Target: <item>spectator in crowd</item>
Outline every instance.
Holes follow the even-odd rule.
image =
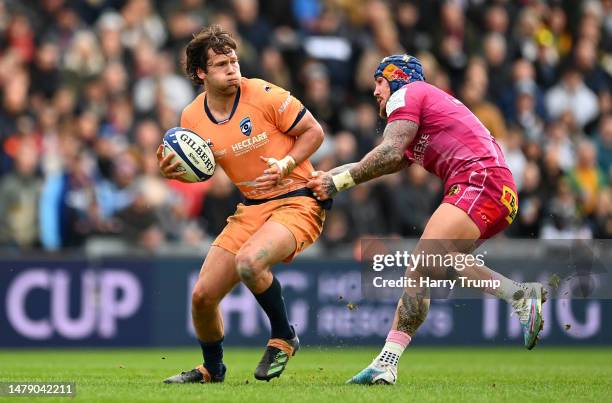
[[[63,166],[62,170],[46,177],[40,199],[40,223],[41,239],[44,249],[51,251],[57,251],[64,248],[82,247],[89,236],[99,231],[104,233],[112,227],[112,223],[101,219],[95,195],[95,183],[93,162],[90,155],[83,150],[78,142],[66,135],[62,138],[61,151],[63,155]]]
[[[497,106],[489,102],[485,98],[486,92],[486,80],[472,82],[465,80],[460,91],[460,97],[464,104],[472,111],[495,138],[499,140],[506,138],[506,125],[500,110]]]
[[[549,200],[554,196],[558,189],[558,185],[560,180],[565,177],[566,172],[562,169],[559,154],[559,149],[555,147],[548,147],[543,154],[541,163],[542,187],[543,194],[545,199]],[[534,147],[534,143],[529,143],[527,147]]]
[[[522,133],[518,127],[511,127],[507,136],[499,143],[503,151],[506,162],[513,175],[517,189],[520,192],[522,188],[527,162],[527,160],[521,148],[522,142]]]
[[[612,87],[612,82],[609,75],[608,76],[597,60],[597,49],[595,43],[587,39],[584,38],[579,40],[575,46],[574,58],[574,62],[579,71],[583,75],[585,84],[592,91],[597,94],[604,90]]]
[[[339,112],[341,105],[341,100],[332,89],[329,76],[328,71],[324,64],[317,62],[312,62],[305,65],[302,71],[304,77],[305,91],[303,99],[303,103],[318,121],[323,125],[327,132],[333,133],[341,129]]]
[[[585,221],[581,220],[578,211],[577,201],[567,180],[559,180],[556,194],[550,201],[548,208],[548,217],[544,222],[540,235],[541,239],[549,240],[572,239],[588,239],[592,238],[592,234],[591,229],[587,226]]]
[[[563,113],[568,112],[572,115],[581,130],[588,123],[595,119],[599,111],[598,103],[596,94],[584,84],[583,78],[580,72],[574,67],[568,67],[562,74],[561,81],[550,89],[546,94],[546,104],[550,117],[554,119],[559,118]]]
[[[489,80],[489,93],[493,100],[498,104],[503,97],[505,89],[508,85],[508,81],[510,73],[507,61],[507,42],[503,35],[496,33],[491,33],[484,38],[483,51],[487,67]]]
[[[261,58],[262,70],[261,77],[266,80],[282,88],[293,88],[292,77],[280,51],[274,47],[267,47],[262,51]]]
[[[603,173],[599,168],[597,164],[597,151],[591,140],[582,140],[579,144],[577,150],[577,159],[576,166],[568,174],[569,183],[575,193],[579,203],[579,209],[584,216],[590,216],[594,213],[600,192],[607,186],[607,180]]]
[[[517,59],[513,65],[511,82],[502,95],[499,106],[504,114],[506,120],[522,126],[530,138],[541,139],[543,134],[543,128],[546,117],[546,112],[543,93],[536,80],[534,65],[525,59]],[[517,99],[526,95],[528,99]]]
[[[421,167],[416,164],[408,168],[408,172],[398,177],[398,182],[394,189],[389,195],[391,199],[392,206],[391,211],[396,212],[391,220],[393,232],[405,236],[413,237],[421,235],[428,219],[439,204],[441,197],[440,192],[442,191],[440,182]]]
[[[133,100],[136,110],[139,114],[148,115],[154,112],[156,104],[159,103],[166,105],[172,109],[178,114],[195,96],[192,86],[185,77],[175,73],[174,63],[170,54],[166,52],[161,52],[155,56],[155,68],[152,74],[144,76],[137,81],[134,86]]]
[[[272,36],[271,28],[266,18],[259,13],[259,5],[257,0],[233,0],[232,3],[234,9],[237,22],[237,28],[240,35],[251,43],[258,53],[260,53],[269,46],[270,40]]]
[[[477,49],[477,37],[471,21],[467,20],[460,1],[442,1],[440,8],[440,19],[438,27],[434,31],[434,45],[433,49],[437,52],[436,57],[448,72],[453,82],[458,79],[465,68],[470,55]]]
[[[525,81],[517,84],[515,88],[514,97],[515,103],[513,109],[515,113],[513,122],[517,124],[524,132],[526,137],[531,140],[540,142],[544,140],[545,121],[537,110],[537,88],[533,82]]]
[[[575,164],[575,145],[571,138],[567,125],[561,120],[555,120],[550,123],[547,129],[547,134],[545,150],[546,152],[550,151],[555,153],[558,159],[558,163],[561,169],[566,172],[572,169]]]
[[[525,238],[532,238],[537,237],[540,232],[544,210],[544,200],[543,193],[541,189],[541,176],[539,167],[535,163],[531,162],[525,166],[521,180],[521,186],[518,194],[520,207],[516,221],[510,228],[508,232],[513,235]]]
[[[31,136],[20,139],[15,151],[15,165],[14,170],[0,178],[0,243],[23,249],[30,249],[38,245],[39,241],[37,219],[38,221],[38,205],[40,194],[40,180],[37,174],[37,163],[39,156],[38,148],[35,139]]]
[[[608,183],[612,182],[612,114],[608,114],[603,116],[600,123],[598,133],[595,139],[595,142],[597,150],[599,167],[608,178]]]
[[[610,239],[612,236],[612,192],[610,188],[606,188],[600,192],[598,197],[597,204],[592,220],[591,219],[592,227],[593,237],[600,239]]]

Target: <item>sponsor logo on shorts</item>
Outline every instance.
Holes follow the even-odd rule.
[[[251,121],[249,117],[246,117],[241,120],[239,124],[242,135],[243,134],[246,136],[250,136],[252,131],[252,125]]]
[[[461,188],[461,186],[457,184],[454,184],[449,190],[447,194],[447,196],[451,196],[455,195],[460,192]]]
[[[518,206],[516,193],[512,189],[506,185],[503,185],[502,190],[502,195],[500,200],[503,205],[507,207],[509,214],[505,217],[509,224],[513,222],[516,217],[518,210]]]

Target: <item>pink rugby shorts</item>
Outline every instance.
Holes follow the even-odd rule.
[[[480,239],[488,239],[502,231],[514,221],[518,211],[518,201],[515,183],[512,174],[507,168],[499,167],[493,167],[458,175],[449,179],[445,185],[445,196],[442,202],[454,205],[465,211],[479,228],[481,234]]]

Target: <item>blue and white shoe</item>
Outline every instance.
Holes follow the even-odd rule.
[[[353,384],[374,385],[376,384],[393,385],[397,382],[397,368],[392,365],[387,365],[382,367],[371,364],[345,383],[349,384]]]
[[[524,283],[525,288],[523,296],[512,302],[512,305],[519,318],[523,333],[525,347],[530,350],[536,345],[539,340],[539,335],[543,328],[544,323],[542,315],[542,305],[546,300],[546,296],[547,292],[541,283]]]

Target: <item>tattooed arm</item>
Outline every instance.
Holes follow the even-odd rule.
[[[317,172],[312,176],[316,177],[306,185],[313,190],[321,201],[332,197],[339,191],[345,190],[353,186],[384,175],[396,172],[403,168],[408,163],[403,153],[416,136],[419,127],[417,123],[407,120],[397,120],[388,124],[385,129],[382,142],[365,156],[362,160],[356,163],[344,165],[326,173]],[[334,180],[334,176],[344,171],[349,182]]]
[[[417,123],[407,120],[396,120],[387,125],[384,132],[382,142],[365,156],[362,160],[349,170],[349,171],[356,185],[386,174],[397,172],[405,166],[406,162],[404,154],[406,149],[416,136],[419,127]]]

